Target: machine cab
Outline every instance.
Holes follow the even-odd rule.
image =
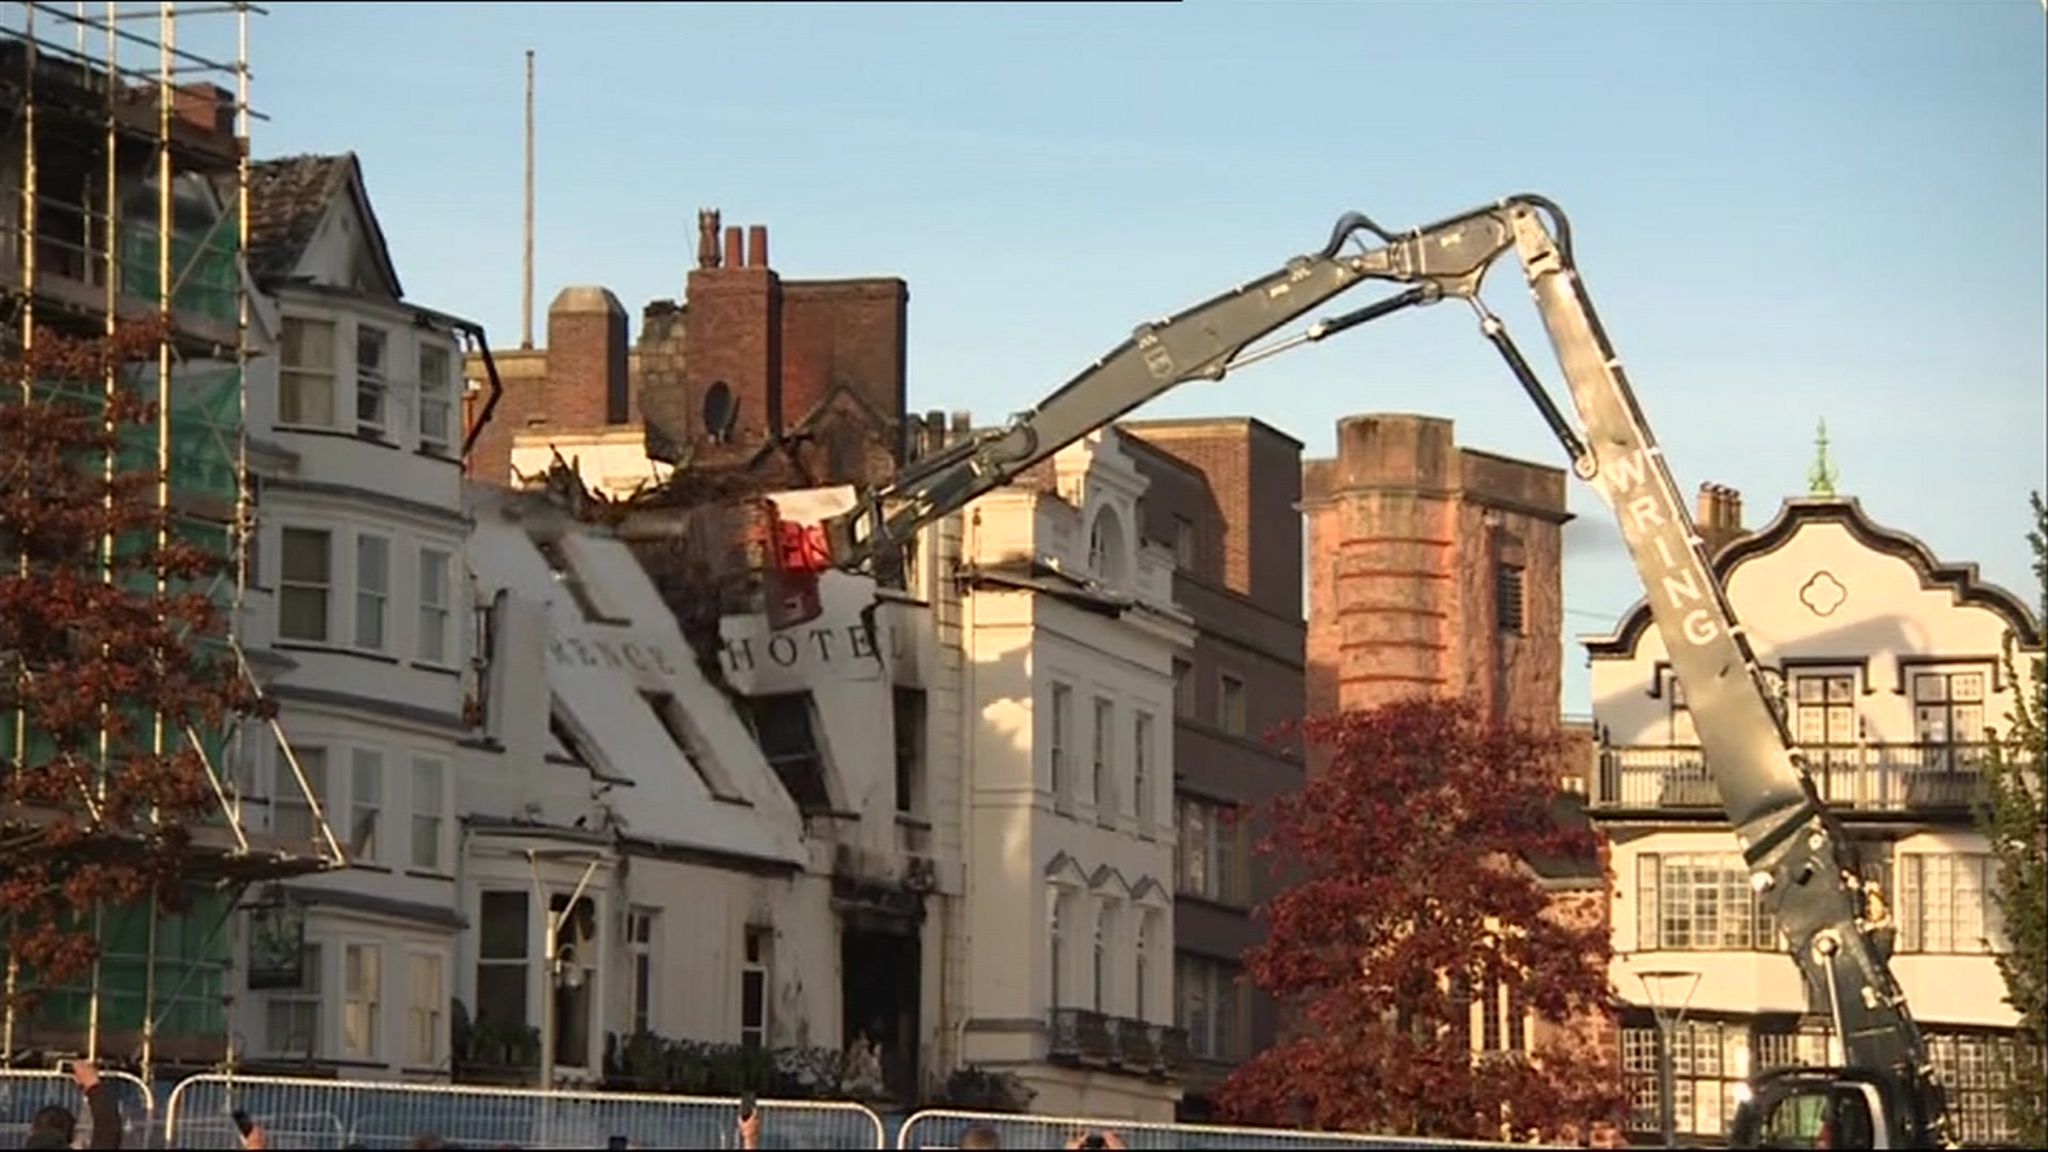
[[[1777,1149],[1898,1149],[1921,1146],[1919,1122],[1888,1077],[1862,1069],[1784,1069],[1759,1079],[1734,1119],[1731,1145],[1738,1148]]]

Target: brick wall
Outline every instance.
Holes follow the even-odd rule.
[[[471,463],[472,476],[502,482],[508,477],[512,437],[548,429],[574,430],[645,421],[652,451],[687,450],[700,468],[747,465],[774,434],[804,428],[810,433],[792,448],[815,483],[881,480],[900,465],[907,392],[907,284],[894,278],[817,281],[784,280],[768,263],[767,229],[757,226],[723,230],[723,260],[688,272],[685,302],[654,300],[643,309],[637,344],[627,345],[625,312],[604,289],[567,289],[550,310],[548,348],[537,352],[495,352],[505,392],[491,423],[480,436]],[[722,384],[733,418],[728,437],[717,437],[707,421],[720,406],[705,403]],[[481,379],[482,365],[473,359],[470,375]]]
[[[1562,526],[1567,520],[1563,471],[1459,447],[1450,421],[1410,415],[1371,415],[1341,421],[1336,458],[1307,462],[1302,488],[1311,564],[1308,649],[1310,710],[1321,711],[1369,707],[1417,693],[1467,694],[1498,714],[1545,726],[1556,724],[1561,677]],[[1501,614],[1501,569],[1511,566],[1521,569],[1521,625],[1507,628]]]

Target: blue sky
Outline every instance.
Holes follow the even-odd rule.
[[[2025,495],[2048,472],[2048,163],[2042,6],[2035,0],[1903,3],[1195,3],[1176,5],[277,4],[252,32],[259,153],[357,150],[411,298],[485,321],[500,346],[518,340],[522,50],[539,51],[538,306],[566,282],[604,282],[629,305],[680,294],[695,249],[695,209],[718,205],[728,224],[768,224],[777,266],[790,277],[896,274],[910,281],[912,403],[996,418],[1030,405],[1146,320],[1186,306],[1317,246],[1347,208],[1405,227],[1517,191],[1542,191],[1571,211],[1582,270],[1685,491],[1708,479],[1740,487],[1754,524],[1803,487],[1817,419],[1828,419],[1844,488],[1877,517],[2028,592]],[[1461,307],[1402,316],[1154,404],[1148,415],[1255,414],[1326,452],[1340,415],[1420,410],[1456,419],[1465,444],[1554,462],[1555,444]],[[1639,594],[1603,507],[1578,485],[1566,583],[1567,633],[1603,631]],[[1543,336],[1511,275],[1488,295],[1553,383]],[[1567,652],[1567,709],[1587,707],[1582,654]],[[199,48],[207,36],[195,18],[180,41]]]

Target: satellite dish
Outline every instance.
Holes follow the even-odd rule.
[[[714,382],[706,392],[702,404],[702,420],[708,435],[714,442],[723,443],[730,439],[737,416],[737,407],[730,388],[724,381]]]

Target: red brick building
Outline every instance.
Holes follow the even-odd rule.
[[[1339,423],[1337,456],[1305,464],[1303,495],[1309,556],[1308,694],[1310,712],[1365,708],[1419,692],[1470,695],[1495,715],[1553,727],[1558,723],[1562,648],[1562,528],[1568,519],[1564,470],[1458,446],[1450,420],[1412,415],[1375,414],[1347,418]]]
[[[698,264],[688,272],[683,300],[653,300],[643,311],[637,342],[629,343],[626,312],[614,294],[600,287],[566,287],[549,307],[546,348],[492,352],[504,392],[477,439],[469,466],[474,479],[509,483],[514,439],[522,434],[544,432],[565,438],[604,430],[644,430],[647,456],[670,462],[688,458],[695,471],[749,470],[771,483],[828,484],[887,476],[902,460],[907,394],[907,285],[901,279],[785,280],[771,267],[765,226],[720,228],[717,211],[701,212]],[[471,421],[482,417],[483,397],[472,397]],[[480,361],[471,363],[471,378],[485,377]]]

